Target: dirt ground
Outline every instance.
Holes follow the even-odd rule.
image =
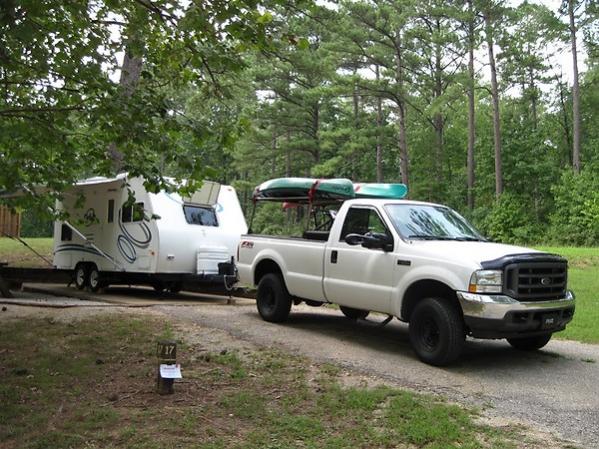
[[[361,353],[363,348],[352,348],[352,338],[347,334],[356,332],[355,325],[348,326],[343,320],[339,334],[333,336],[337,341],[334,349],[341,358],[333,358],[312,349],[330,343],[331,335],[321,335],[310,326],[308,330],[292,320],[291,327],[268,326],[256,319],[252,305],[230,306],[215,304],[200,306],[159,306],[135,307],[102,305],[98,303],[86,303],[84,307],[68,307],[82,304],[76,300],[62,298],[63,308],[20,306],[9,304],[2,305],[0,320],[20,320],[34,317],[73,323],[82,319],[105,315],[150,317],[171,322],[175,333],[185,336],[188,345],[200,350],[213,353],[234,350],[242,354],[261,350],[266,347],[273,347],[304,356],[313,361],[309,368],[316,373],[323,363],[334,363],[339,369],[339,378],[345,386],[368,386],[387,385],[392,387],[407,388],[419,392],[423,391],[444,396],[444,388],[433,388],[421,379],[406,383],[405,378],[391,375],[384,369],[375,365],[367,370],[350,355],[356,349]],[[522,429],[527,436],[518,447],[527,448],[556,448],[575,447],[576,443],[568,442],[550,426],[540,426],[532,420],[521,419],[516,416],[504,415],[489,403],[479,418],[480,422],[500,429]],[[148,405],[152,399],[150,395],[138,392],[134,394],[123,394],[118,399],[134,405]],[[590,441],[578,440],[586,447],[597,447]],[[480,397],[479,404],[489,402],[489,397]],[[183,396],[178,401],[193,401],[192,397]],[[325,318],[334,315],[336,311],[325,311]],[[450,400],[460,402],[459,397],[449,394]],[[361,335],[364,329],[360,329],[357,334]],[[298,335],[307,331],[306,335]]]

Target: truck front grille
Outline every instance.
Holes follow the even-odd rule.
[[[523,263],[516,263],[506,266],[505,271],[504,289],[508,295],[520,301],[540,301],[557,299],[564,297],[566,292],[567,280],[567,262],[525,262]]]

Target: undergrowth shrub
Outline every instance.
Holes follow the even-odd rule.
[[[569,170],[563,172],[560,181],[554,184],[551,190],[553,194],[555,207],[550,217],[550,224],[548,234],[549,239],[555,242],[573,245],[595,246],[599,245],[599,171],[590,167],[576,175]]]

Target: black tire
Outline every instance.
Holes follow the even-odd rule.
[[[164,284],[161,282],[155,282],[151,284],[151,285],[157,294],[158,292],[159,294],[164,292],[165,288]]]
[[[76,266],[74,272],[74,282],[77,289],[82,290],[87,286],[88,279],[87,270],[87,266],[82,263]]]
[[[258,311],[260,315],[265,321],[274,322],[283,322],[288,318],[291,308],[292,300],[280,275],[273,273],[269,273],[262,277],[258,285],[256,302]]]
[[[339,306],[342,313],[348,318],[352,320],[364,319],[368,316],[370,312],[366,310],[357,309],[345,306]]]
[[[552,334],[551,333],[531,337],[515,338],[507,338],[508,343],[514,348],[519,350],[530,351],[537,350],[543,347],[551,340]]]
[[[93,265],[88,269],[87,278],[87,284],[92,292],[98,292],[102,287],[101,280],[101,276],[99,271],[95,265]]]
[[[465,340],[465,330],[462,316],[458,306],[443,298],[425,298],[417,304],[411,316],[409,327],[409,335],[411,344],[420,360],[430,365],[441,366],[447,365],[456,360],[462,352]]]

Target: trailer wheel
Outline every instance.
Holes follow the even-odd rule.
[[[177,294],[182,290],[182,282],[174,282],[169,285],[168,290],[170,293]]]
[[[409,336],[411,344],[419,359],[428,364],[439,366],[447,365],[456,360],[462,351],[465,340],[465,331],[462,316],[456,306],[443,298],[425,298],[417,304],[411,316],[409,326]]]
[[[92,292],[96,292],[101,288],[100,273],[96,266],[92,265],[88,272],[88,285],[90,289]]]
[[[286,320],[290,312],[292,300],[287,290],[283,280],[279,274],[269,273],[262,277],[258,285],[256,302],[258,311],[260,315],[265,321],[274,322],[282,322]]]
[[[86,287],[87,283],[87,269],[85,264],[81,263],[75,267],[74,277],[75,285],[77,289],[82,290]]]
[[[357,309],[345,306],[340,306],[340,309],[343,314],[349,319],[353,320],[364,319],[369,315],[369,311]]]

